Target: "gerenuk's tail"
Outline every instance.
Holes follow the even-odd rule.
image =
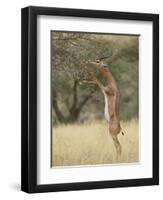
[[[124,137],[124,132],[122,130],[121,132]]]

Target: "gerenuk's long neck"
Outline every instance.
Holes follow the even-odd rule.
[[[107,78],[108,82],[116,85],[116,82],[112,74],[109,69],[107,69],[102,67],[99,69],[102,75]]]

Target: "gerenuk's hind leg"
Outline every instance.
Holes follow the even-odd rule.
[[[119,160],[121,158],[122,148],[120,143],[117,137],[117,135],[112,135],[112,140],[113,138],[114,145],[116,149],[117,156],[117,160]]]

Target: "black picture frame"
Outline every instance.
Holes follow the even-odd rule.
[[[63,191],[73,190],[94,189],[106,188],[125,187],[137,186],[158,185],[159,183],[159,15],[157,14],[131,13],[93,10],[71,9],[61,8],[39,7],[31,6],[30,7],[22,8],[21,15],[21,78],[22,76],[21,85],[21,149],[21,190],[29,193]],[[153,178],[148,178],[132,179],[105,181],[82,182],[70,183],[56,184],[38,185],[37,182],[37,15],[47,15],[79,17],[111,19],[135,20],[140,21],[151,21],[153,24]]]

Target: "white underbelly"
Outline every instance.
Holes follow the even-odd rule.
[[[105,105],[104,110],[104,115],[107,121],[109,122],[110,121],[109,108],[108,101],[108,97],[105,92],[103,92],[104,96]]]

